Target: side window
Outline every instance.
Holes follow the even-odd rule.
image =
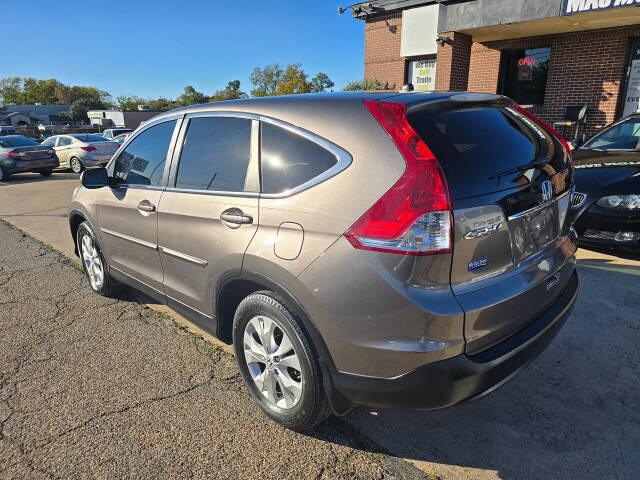
[[[71,145],[72,141],[71,138],[67,137],[59,137],[58,145],[56,146],[61,147]]]
[[[606,150],[638,150],[640,146],[640,118],[633,118],[610,129],[599,136],[589,144],[584,147],[588,148]]]
[[[55,146],[56,138],[57,137],[50,137],[41,143],[42,146],[52,147]]]
[[[183,148],[181,154],[176,179],[176,188],[203,190],[240,192],[245,190],[245,183],[250,160],[251,144],[251,129],[252,123],[250,119],[215,117],[203,117],[190,120]]]
[[[262,189],[263,193],[273,194],[282,193],[301,185],[321,174],[332,167],[337,163],[337,159],[333,154],[317,144],[301,136],[269,123],[262,123],[261,146],[261,157]]]
[[[117,158],[114,169],[114,177],[130,185],[142,185],[161,186],[167,154],[177,120],[160,123],[150,128],[138,135]]]

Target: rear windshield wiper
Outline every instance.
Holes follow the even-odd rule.
[[[531,162],[527,164],[521,165],[499,173],[488,178],[491,179],[489,180],[500,178],[504,176],[525,171],[532,169],[537,168],[544,165],[548,163],[548,160],[539,161]]]

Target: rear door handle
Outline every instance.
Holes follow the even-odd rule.
[[[152,204],[147,200],[144,200],[138,204],[137,209],[142,212],[152,213],[156,211],[156,206]]]
[[[220,219],[225,222],[239,225],[246,224],[253,224],[253,219],[251,216],[245,215],[241,210],[236,208],[232,208],[225,211],[220,215]]]

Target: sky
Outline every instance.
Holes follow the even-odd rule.
[[[285,64],[299,62],[310,78],[320,71],[326,73],[340,89],[351,80],[363,78],[364,23],[352,18],[349,11],[339,16],[337,8],[354,2],[327,0],[209,0],[158,1],[140,0],[98,2],[76,1],[22,1],[0,0],[0,6],[4,44],[0,58],[0,78],[13,76],[57,79],[66,84],[93,86],[107,91],[115,98],[121,95],[136,95],[145,98],[176,98],[187,84],[208,95],[225,87],[228,81],[240,79],[242,90],[248,93],[251,88],[249,78],[254,67],[277,63]]]

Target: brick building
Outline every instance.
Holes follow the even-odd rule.
[[[584,105],[589,107],[585,132],[589,135],[620,117],[638,111],[640,94],[640,7],[640,0],[380,0],[360,3],[352,7],[353,16],[365,21],[365,77],[387,82],[392,90],[411,82],[416,90],[454,90],[504,94],[514,99],[549,123],[564,120],[566,107]],[[564,136],[572,136],[573,132],[568,130]]]

